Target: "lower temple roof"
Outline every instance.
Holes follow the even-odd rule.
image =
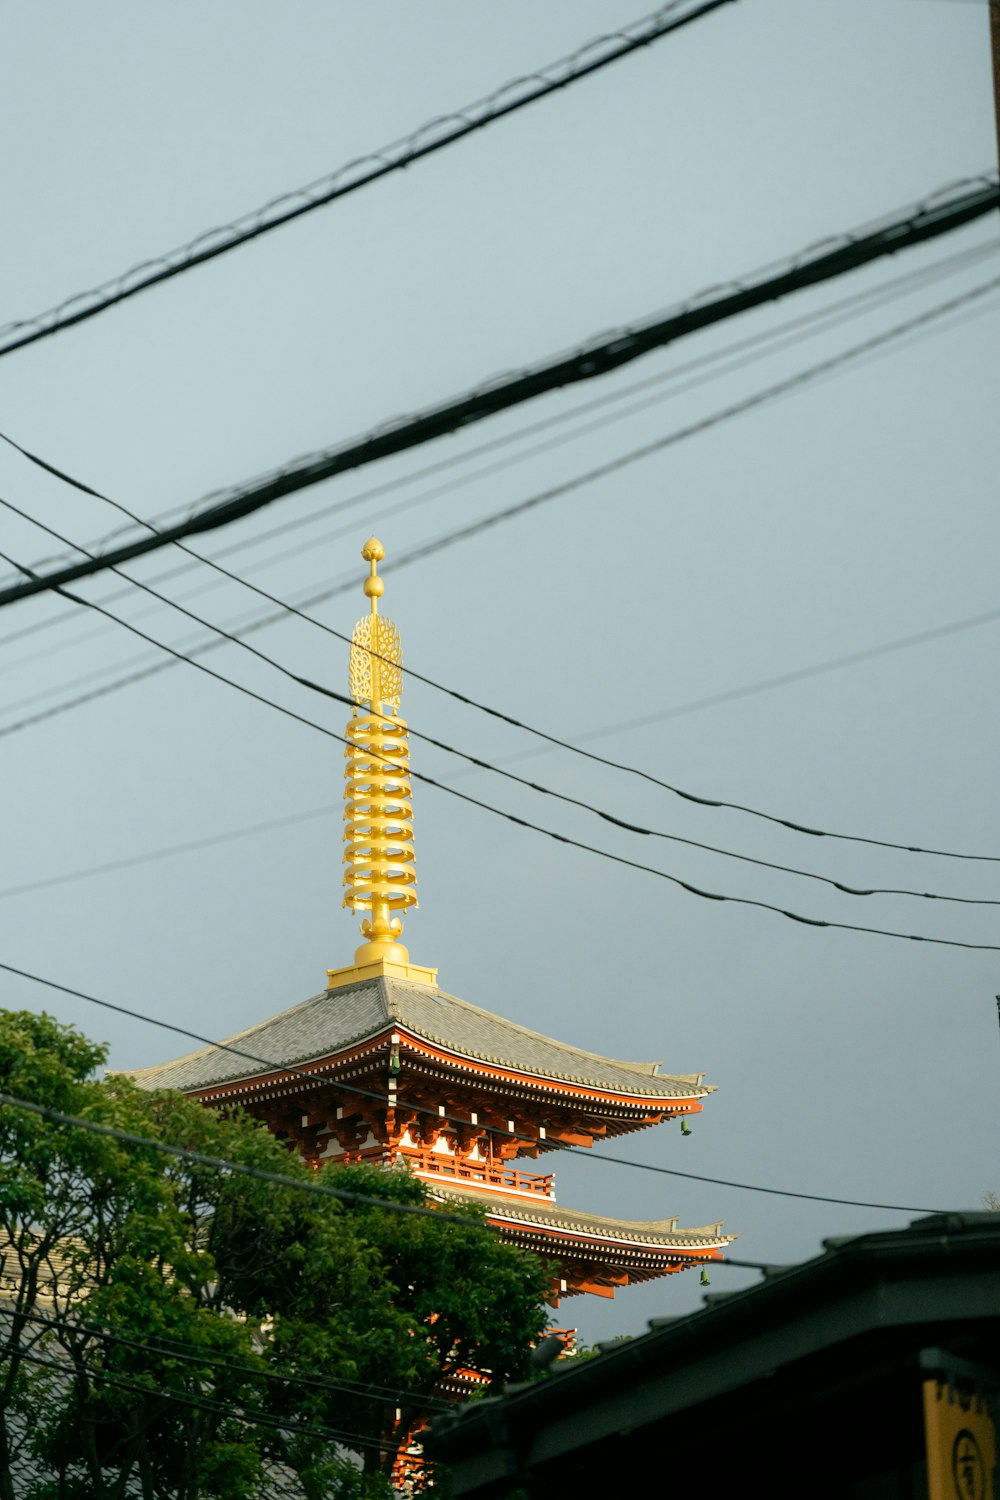
[[[529,1233],[534,1229],[556,1236],[561,1242],[572,1241],[581,1246],[606,1249],[610,1247],[647,1254],[658,1250],[672,1257],[683,1254],[706,1256],[732,1242],[737,1236],[722,1233],[722,1222],[694,1228],[677,1228],[677,1217],[651,1221],[620,1220],[566,1208],[547,1202],[522,1203],[507,1197],[455,1185],[439,1186],[426,1183],[433,1196],[463,1204],[474,1203],[482,1205],[491,1223],[509,1225],[511,1230]]]
[[[257,1077],[290,1066],[306,1067],[356,1046],[394,1026],[459,1057],[503,1067],[530,1077],[579,1085],[650,1101],[702,1098],[715,1089],[702,1083],[703,1073],[660,1075],[658,1063],[611,1059],[556,1040],[450,995],[433,985],[379,975],[321,993],[227,1039],[222,1046],[210,1046],[166,1063],[127,1073],[140,1088],[196,1092]]]

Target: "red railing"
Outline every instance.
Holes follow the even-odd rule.
[[[431,1174],[474,1185],[493,1187],[551,1198],[553,1176],[525,1172],[496,1161],[480,1161],[449,1155],[424,1148],[402,1147],[399,1154],[416,1172]]]

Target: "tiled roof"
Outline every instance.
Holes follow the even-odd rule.
[[[252,1078],[288,1065],[305,1066],[345,1050],[396,1025],[431,1044],[474,1061],[501,1066],[544,1079],[556,1080],[653,1100],[701,1097],[713,1091],[698,1074],[659,1075],[657,1063],[610,1059],[560,1042],[429,986],[402,979],[376,977],[325,992],[229,1038],[224,1044],[251,1056],[239,1056],[212,1046],[160,1065],[130,1072],[139,1087],[195,1091]]]
[[[722,1234],[722,1222],[694,1228],[677,1228],[677,1218],[651,1221],[634,1221],[620,1220],[564,1208],[553,1203],[519,1201],[457,1186],[439,1187],[435,1184],[430,1190],[434,1196],[464,1203],[474,1202],[484,1206],[492,1222],[505,1221],[514,1228],[538,1226],[546,1230],[561,1231],[572,1236],[586,1236],[638,1248],[656,1247],[671,1251],[690,1251],[718,1248],[732,1242],[737,1236]]]

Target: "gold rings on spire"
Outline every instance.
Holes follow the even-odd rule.
[[[361,551],[371,567],[363,589],[371,604],[371,613],[360,621],[353,632],[350,662],[350,691],[358,707],[348,725],[345,755],[344,907],[370,913],[360,928],[367,942],[358,949],[354,960],[359,966],[379,959],[407,963],[407,951],[398,940],[403,927],[399,917],[391,915],[417,904],[407,726],[398,714],[402,688],[402,655],[399,633],[394,623],[378,614],[378,603],[385,585],[377,573],[377,564],[385,556],[382,544],[372,537]]]
[[[398,719],[390,723],[380,717],[366,716],[353,718],[347,726],[348,747],[345,751],[345,842],[344,905],[354,910],[376,911],[380,905],[395,912],[416,904],[409,752],[406,724]],[[393,922],[394,935],[398,935],[400,922]],[[365,922],[362,931],[369,937],[369,922]]]

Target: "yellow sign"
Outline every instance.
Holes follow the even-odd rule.
[[[942,1380],[925,1380],[923,1387],[929,1500],[994,1500],[995,1488],[996,1439],[994,1422],[988,1404],[981,1396],[965,1394]]]

